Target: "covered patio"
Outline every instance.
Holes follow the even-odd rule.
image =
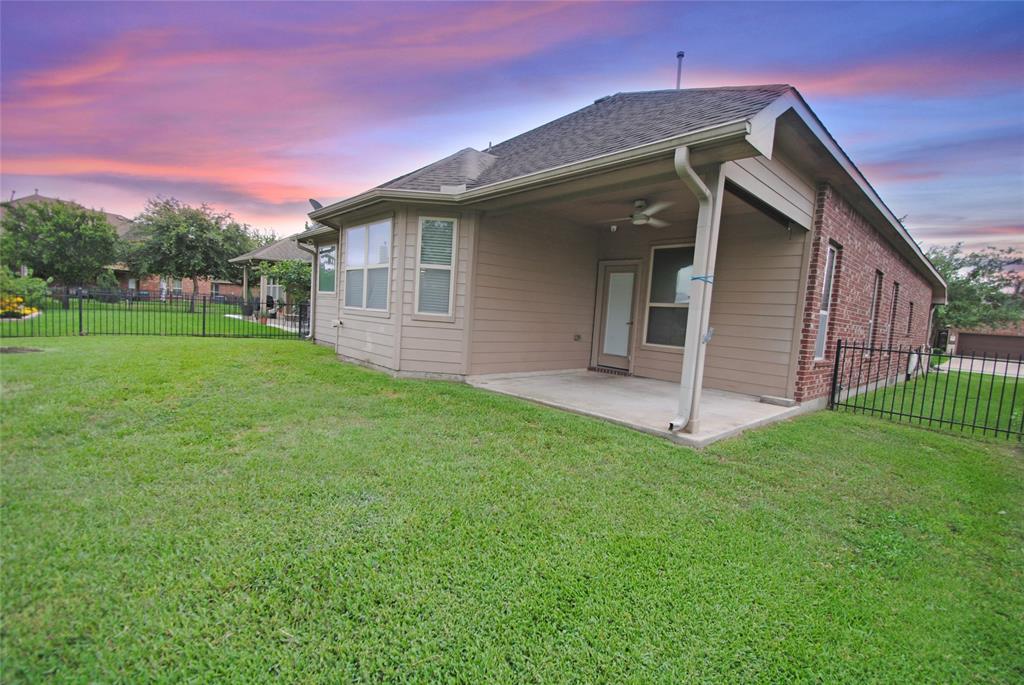
[[[679,384],[666,381],[583,370],[576,371],[472,376],[467,380],[476,387],[524,399],[548,406],[612,422],[630,428],[669,439],[680,444],[692,447],[701,447],[749,429],[790,418],[809,409],[800,405],[782,406],[761,401],[755,396],[709,388],[705,388],[701,396],[701,422],[698,432],[671,431],[669,425],[676,415],[679,392]]]

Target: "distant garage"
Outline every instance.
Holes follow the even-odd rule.
[[[982,333],[973,333],[961,332],[958,337],[956,351],[960,354],[985,355],[1003,358],[1010,357],[1015,359],[1024,355],[1024,336],[1018,335],[1005,335]]]

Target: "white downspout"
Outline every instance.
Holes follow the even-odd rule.
[[[699,404],[703,374],[704,351],[709,338],[707,334],[711,294],[720,220],[720,202],[724,181],[720,165],[710,169],[708,177],[714,188],[709,188],[691,166],[689,147],[683,146],[675,150],[675,171],[698,200],[698,211],[691,292],[678,403],[677,417],[670,423],[670,431],[685,430],[696,433],[699,425]]]

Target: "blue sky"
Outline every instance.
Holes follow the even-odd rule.
[[[257,227],[285,235],[301,228],[310,195],[329,202],[362,190],[467,146],[484,147],[617,91],[672,87],[677,49],[685,49],[684,86],[785,82],[795,85],[913,234],[926,245],[952,241],[1019,246],[1024,235],[1024,3],[372,3],[3,3],[0,13],[0,125],[3,198],[35,190],[131,216],[140,210],[149,195],[171,195],[228,210]]]

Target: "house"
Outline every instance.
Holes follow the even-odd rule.
[[[140,291],[176,296],[187,296],[192,294],[193,288],[191,281],[156,275],[147,275],[140,278],[131,273],[127,264],[116,263],[108,266],[118,280],[118,286],[121,290]],[[239,285],[226,280],[204,278],[199,280],[197,293],[201,295],[218,296],[240,296],[242,290]],[[132,220],[121,215],[96,209],[114,229],[120,239],[127,241],[137,240],[134,230],[135,226]],[[7,204],[11,205],[60,203],[81,207],[80,203],[41,195],[36,189],[33,194],[11,199]],[[0,219],[3,215],[5,209],[0,204]]]
[[[313,260],[313,252],[310,248],[301,246],[296,241],[296,236],[289,236],[233,258],[229,262],[243,265],[243,271],[242,292],[248,293],[248,282],[249,268],[256,266],[263,262],[299,261],[310,264]],[[272,297],[279,302],[285,301],[285,292],[283,288],[265,275],[261,273],[259,283],[259,302],[264,303],[268,295]]]
[[[766,85],[619,93],[484,150],[469,148],[360,194],[309,213],[316,225],[297,237],[315,248],[313,315],[315,342],[333,348],[341,359],[403,375],[462,380],[699,445],[751,426],[826,404],[838,339],[868,340],[877,345],[925,345],[933,306],[945,302],[946,284],[911,237],[792,86]]]
[[[951,329],[948,338],[948,351],[953,353],[1002,358],[1018,359],[1024,357],[1024,322],[1002,326],[967,330],[961,329]]]

